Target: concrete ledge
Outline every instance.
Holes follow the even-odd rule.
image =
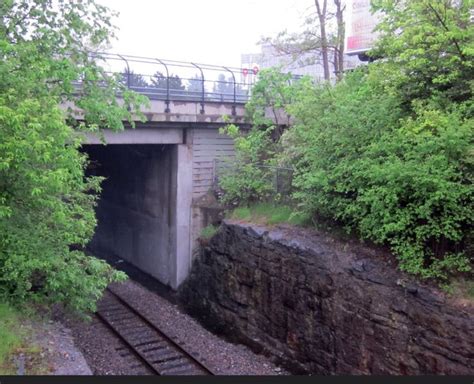
[[[136,128],[134,129],[127,129],[117,132],[106,129],[102,130],[102,134],[96,133],[86,133],[86,139],[85,144],[102,144],[101,136],[102,136],[107,144],[183,144],[183,129],[177,128],[168,128],[154,129]]]

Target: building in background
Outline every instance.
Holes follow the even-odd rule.
[[[317,80],[324,80],[324,74],[322,61],[317,52],[307,52],[296,55],[292,54],[281,54],[276,48],[270,44],[261,45],[261,53],[249,53],[241,55],[241,64],[243,75],[243,80],[247,83],[252,83],[255,79],[255,75],[261,69],[273,67],[280,67],[282,72],[289,72],[297,76],[301,76],[308,75]],[[344,66],[345,70],[350,70],[364,63],[356,56],[351,56],[345,55]],[[331,76],[332,80],[336,78],[336,74],[332,71]]]
[[[370,0],[347,0],[346,9],[346,29],[345,50],[346,54],[351,56],[358,55],[360,59],[365,59],[365,53],[372,48],[377,38],[377,33],[373,31],[379,20],[377,14],[372,14],[371,11]]]
[[[370,0],[345,0],[346,5],[345,18],[346,33],[344,51],[344,70],[350,70],[362,65],[370,59],[366,56],[366,52],[372,48],[377,38],[377,33],[373,31],[380,19],[378,14],[372,14],[371,9]],[[243,81],[251,84],[255,79],[255,74],[261,69],[272,67],[280,67],[282,72],[290,72],[294,75],[300,76],[309,75],[318,80],[324,80],[324,72],[320,53],[314,51],[292,54],[286,54],[279,51],[271,44],[265,44],[261,46],[261,53],[241,54],[241,65],[243,69]],[[331,66],[331,58],[335,53],[329,50],[330,68]],[[333,70],[331,74],[331,79],[336,79],[336,74]]]

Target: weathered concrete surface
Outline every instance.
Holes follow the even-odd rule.
[[[228,116],[233,123],[243,123],[245,116],[245,104],[236,104],[235,109],[236,114],[232,116],[232,110],[233,104],[226,102],[204,102],[204,113],[201,113],[202,104],[198,101],[171,101],[169,106],[170,112],[165,114],[166,105],[163,100],[150,100],[150,106],[146,108],[142,108],[142,112],[146,115],[147,121],[160,122],[170,121],[175,122],[192,122],[225,123],[223,116]]]
[[[153,129],[138,127],[134,129],[126,129],[117,132],[108,129],[104,129],[99,133],[86,133],[85,144],[101,144],[104,142],[110,145],[111,144],[183,144],[183,129],[179,128],[165,128]]]
[[[183,144],[175,146],[174,150],[176,173],[176,204],[174,208],[174,215],[176,218],[175,228],[176,232],[174,239],[175,245],[175,249],[173,253],[176,257],[175,268],[173,271],[171,287],[175,289],[185,280],[190,271],[192,250],[191,245],[191,213],[193,180],[192,177],[193,164],[192,157],[192,146]]]
[[[102,183],[103,188],[98,206],[96,210],[98,222],[95,234],[89,246],[93,252],[111,253],[130,262],[167,285],[176,286],[177,255],[176,250],[176,231],[177,165],[176,146],[168,145],[116,145],[112,146],[90,145],[84,147],[92,162],[90,172],[108,178]]]
[[[180,289],[180,296],[184,305],[208,324],[273,356],[295,372],[325,374],[474,374],[474,310],[472,302],[448,299],[440,291],[414,282],[395,268],[392,260],[381,252],[366,248],[357,243],[344,243],[312,230],[284,228],[269,230],[267,228],[234,222],[225,222],[218,233],[200,253],[193,266],[190,276]]]
[[[223,116],[227,116],[230,123],[240,124],[245,122],[245,105],[241,103],[235,105],[235,115],[232,114],[234,104],[227,102],[213,102],[205,101],[203,106],[199,101],[171,101],[169,106],[170,112],[165,112],[167,106],[164,100],[150,100],[149,107],[142,107],[141,112],[145,115],[147,122],[164,122],[187,123],[226,123],[228,119],[224,120]],[[62,110],[70,110],[72,116],[81,121],[84,117],[83,111],[72,102],[68,101],[61,104]],[[122,104],[122,98],[117,101]],[[202,106],[205,113],[201,113]],[[138,117],[134,120],[140,121]]]

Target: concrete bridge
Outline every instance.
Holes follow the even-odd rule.
[[[98,226],[90,248],[102,253],[108,252],[127,260],[172,288],[177,288],[186,277],[191,265],[192,249],[205,223],[199,208],[193,208],[197,200],[208,192],[213,185],[215,160],[232,157],[234,153],[233,139],[219,133],[218,128],[224,125],[217,113],[226,113],[229,105],[209,105],[209,114],[191,113],[197,107],[191,102],[186,102],[175,109],[182,112],[174,115],[160,113],[161,109],[147,111],[150,117],[146,123],[138,123],[135,129],[128,128],[121,132],[116,133],[106,130],[102,135],[108,145],[103,145],[98,135],[89,135],[83,149],[89,156],[92,162],[91,173],[107,177],[103,185],[103,191],[97,210]],[[242,119],[240,115],[233,120],[238,124]],[[243,111],[243,106],[239,106],[238,111]]]
[[[142,110],[147,119],[145,123],[138,122],[134,130],[127,126],[124,131],[116,132],[105,129],[99,134],[89,134],[83,146],[91,161],[90,173],[106,177],[97,210],[98,226],[90,246],[92,252],[112,254],[130,262],[159,280],[175,289],[185,280],[191,267],[193,251],[202,228],[207,225],[206,216],[198,204],[213,186],[216,160],[234,157],[234,144],[231,138],[219,133],[219,128],[225,125],[224,116],[231,122],[243,128],[250,127],[244,118],[245,108],[253,80],[246,79],[239,69],[190,63],[188,64],[161,60],[120,56],[118,60],[126,60],[125,80],[130,88],[149,97],[151,106]],[[155,71],[157,63],[165,67],[167,76],[137,75],[138,71],[132,71],[131,64],[137,63],[141,65],[150,64]],[[198,71],[199,77],[187,78],[191,82],[186,86],[176,80],[171,69],[173,65]],[[222,72],[231,73],[227,78],[222,79]],[[212,76],[212,71],[217,72],[220,76]],[[158,78],[161,83],[151,83]],[[75,113],[80,119],[80,110]]]
[[[150,106],[142,111],[148,120],[144,123],[138,122],[135,129],[128,127],[123,131],[115,132],[105,129],[99,134],[88,134],[83,149],[92,161],[88,173],[106,177],[97,210],[98,226],[90,246],[92,252],[112,254],[130,262],[172,288],[176,289],[188,275],[192,261],[192,250],[205,223],[205,218],[196,203],[206,194],[213,185],[215,160],[234,157],[233,139],[219,133],[218,129],[225,124],[222,116],[228,116],[230,121],[243,127],[249,126],[244,121],[244,107],[246,99],[242,93],[243,85],[237,83],[237,73],[232,74],[232,81],[226,89],[231,91],[224,94],[209,91],[210,87],[203,73],[200,91],[193,93],[185,89],[170,91],[170,69],[168,64],[167,72],[168,85],[160,88],[129,84],[130,88],[147,95],[150,100]],[[127,58],[128,74],[133,73],[130,68],[131,59]],[[241,91],[237,98],[237,86]]]

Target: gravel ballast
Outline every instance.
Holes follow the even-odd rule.
[[[263,355],[257,355],[246,346],[227,342],[204,328],[194,319],[185,313],[176,305],[145,288],[136,282],[130,280],[123,283],[114,283],[109,288],[125,300],[155,325],[190,352],[201,360],[218,375],[280,375],[288,373],[281,368],[275,365]],[[140,375],[151,374],[141,363],[131,367],[131,362],[133,358],[122,343],[97,317],[93,316],[91,322],[86,322],[76,319],[67,318],[63,319],[73,333],[76,345],[81,349],[94,375]]]
[[[92,372],[83,355],[77,348],[74,342],[71,330],[59,322],[49,321],[48,324],[44,324],[35,328],[36,338],[36,342],[48,353],[53,375],[91,375]]]

